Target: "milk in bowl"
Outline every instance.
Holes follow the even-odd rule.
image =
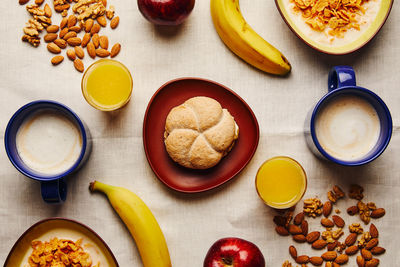
[[[82,136],[76,123],[60,111],[53,109],[45,109],[34,112],[25,119],[19,128],[16,135],[16,147],[19,156],[26,166],[36,172],[49,176],[54,176],[68,171],[78,160],[80,156],[82,148]]]

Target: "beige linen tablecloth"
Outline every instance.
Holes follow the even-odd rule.
[[[17,0],[2,1],[0,56],[1,60],[0,71],[0,132],[2,140],[7,121],[18,108],[30,101],[41,99],[50,99],[62,102],[77,112],[90,128],[93,138],[92,156],[82,170],[69,179],[68,198],[62,206],[47,205],[41,200],[39,183],[24,177],[10,163],[3,148],[0,155],[0,262],[4,262],[14,242],[32,224],[47,217],[60,216],[75,219],[91,227],[107,242],[122,267],[142,265],[134,241],[104,196],[100,194],[90,195],[87,184],[94,179],[125,187],[137,193],[150,207],[162,228],[169,246],[173,267],[202,266],[205,254],[213,242],[222,237],[233,236],[241,237],[257,244],[263,252],[268,266],[280,266],[289,256],[287,250],[292,242],[290,238],[282,238],[275,233],[272,219],[275,213],[261,202],[256,193],[254,183],[256,171],[263,161],[277,155],[286,155],[297,159],[306,169],[309,184],[305,197],[319,196],[326,201],[326,193],[335,183],[347,190],[350,183],[361,183],[365,188],[366,200],[375,202],[387,210],[386,217],[375,222],[381,233],[380,244],[388,250],[381,258],[382,266],[397,266],[399,261],[398,250],[400,233],[400,130],[400,77],[399,73],[400,51],[400,7],[397,0],[387,22],[377,37],[360,51],[348,56],[330,56],[319,53],[307,46],[291,32],[281,18],[272,0],[241,0],[241,8],[249,24],[263,37],[281,50],[292,63],[293,71],[288,78],[279,78],[257,71],[232,54],[223,44],[214,29],[209,12],[209,0],[197,0],[195,8],[186,23],[174,29],[156,28],[145,20],[138,10],[136,0],[108,0],[109,4],[114,4],[121,19],[119,27],[113,31],[106,29],[111,44],[120,42],[123,49],[117,58],[129,68],[133,76],[133,98],[126,108],[114,113],[105,113],[95,110],[85,102],[80,90],[81,74],[76,71],[68,59],[55,68],[50,63],[51,55],[42,43],[38,49],[21,42],[22,29],[29,16]],[[142,122],[147,103],[158,88],[169,79],[190,76],[212,79],[229,87],[240,95],[252,107],[260,125],[260,143],[254,158],[235,179],[215,190],[201,194],[191,195],[180,194],[168,189],[156,178],[146,160],[142,142]],[[391,110],[394,124],[394,132],[389,148],[379,159],[367,166],[356,168],[345,168],[319,160],[307,149],[303,135],[303,125],[307,112],[327,91],[327,74],[331,67],[339,64],[348,64],[355,68],[359,85],[372,89],[384,99]],[[297,245],[300,254],[319,255],[316,251],[312,252],[308,245]],[[338,204],[342,211],[351,204],[349,199]],[[318,229],[319,220],[310,220],[311,228]],[[92,61],[87,55],[83,61],[87,67]],[[356,266],[354,256],[347,266]],[[59,22],[60,16],[56,14],[53,21]],[[353,217],[350,222],[359,220]]]

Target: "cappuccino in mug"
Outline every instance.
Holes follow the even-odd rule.
[[[55,175],[60,174],[70,169],[77,161],[81,153],[82,147],[82,137],[77,125],[65,115],[61,112],[53,109],[48,109],[35,112],[25,119],[19,128],[16,135],[16,146],[19,156],[26,166],[35,171],[47,175]]]
[[[362,158],[372,151],[378,142],[381,130],[381,126],[379,117],[374,107],[365,99],[359,96],[348,94],[345,94],[332,98],[322,105],[316,118],[315,127],[316,137],[321,146],[328,154],[337,159],[345,161],[354,161]]]

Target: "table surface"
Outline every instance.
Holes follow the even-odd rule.
[[[127,188],[138,194],[150,207],[164,232],[169,248],[173,266],[201,266],[206,252],[213,242],[222,237],[233,236],[244,238],[257,244],[263,252],[268,266],[280,266],[289,256],[287,250],[292,240],[276,235],[272,219],[276,212],[265,206],[257,196],[254,181],[258,167],[268,158],[278,155],[286,155],[297,159],[304,167],[308,175],[308,188],[304,198],[318,196],[325,201],[327,191],[336,183],[347,191],[351,183],[359,183],[365,187],[365,199],[385,208],[388,214],[376,223],[381,233],[380,244],[388,250],[381,258],[382,266],[396,266],[398,261],[397,251],[400,228],[400,149],[400,94],[399,90],[400,34],[400,7],[397,1],[387,22],[375,39],[358,52],[345,56],[331,56],[322,54],[308,47],[293,34],[282,20],[272,0],[241,0],[241,9],[249,24],[263,37],[281,50],[293,65],[293,72],[286,78],[275,77],[256,70],[235,56],[224,46],[213,27],[209,10],[209,1],[198,0],[192,14],[182,26],[174,28],[154,27],[142,17],[135,1],[107,1],[116,6],[116,13],[121,19],[119,27],[113,31],[108,28],[101,31],[108,35],[111,43],[120,42],[123,49],[116,59],[126,64],[133,76],[133,98],[125,108],[113,113],[105,113],[95,110],[85,102],[80,89],[81,76],[67,58],[57,68],[50,65],[51,54],[47,52],[44,44],[34,48],[20,41],[23,27],[29,16],[16,0],[3,2],[0,50],[2,62],[0,69],[1,108],[0,119],[0,133],[2,137],[8,120],[17,109],[28,102],[39,99],[50,99],[62,102],[76,111],[88,125],[93,137],[93,151],[87,164],[69,180],[68,199],[63,205],[55,206],[47,205],[41,200],[39,183],[24,177],[9,162],[4,149],[0,153],[0,241],[0,262],[4,262],[10,249],[19,236],[30,226],[39,220],[55,216],[61,216],[77,220],[91,227],[106,241],[122,266],[142,266],[134,241],[103,195],[89,193],[87,184],[94,179]],[[174,192],[163,185],[155,176],[146,160],[142,140],[142,123],[147,104],[154,93],[165,82],[178,77],[200,77],[214,80],[227,86],[240,95],[252,107],[260,125],[260,143],[254,158],[236,178],[215,190],[199,194],[189,195]],[[355,68],[359,85],[372,89],[382,97],[392,111],[394,130],[391,144],[381,157],[367,166],[352,168],[341,167],[318,159],[308,150],[303,135],[303,125],[307,112],[327,91],[327,74],[331,67],[340,64],[350,65]],[[300,253],[319,254],[304,244],[297,246]],[[351,204],[352,200],[343,200],[337,206],[343,211]],[[318,220],[310,220],[311,227],[318,228]],[[86,55],[84,62],[87,67],[93,60]],[[58,23],[61,16],[55,14],[53,20]],[[348,266],[356,266],[354,257]]]

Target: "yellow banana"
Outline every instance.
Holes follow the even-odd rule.
[[[259,69],[268,73],[279,75],[284,75],[291,71],[291,65],[281,52],[274,47],[257,34],[246,22],[241,13],[239,4],[239,0],[211,0],[211,13],[215,28],[223,42],[237,55],[250,64]]]
[[[167,245],[163,234],[155,218],[150,210],[142,200],[134,193],[122,187],[116,187],[95,181],[90,184],[90,189],[92,192],[99,191],[106,194],[112,206],[126,225],[135,241],[143,262],[144,267],[171,267],[171,261]]]

